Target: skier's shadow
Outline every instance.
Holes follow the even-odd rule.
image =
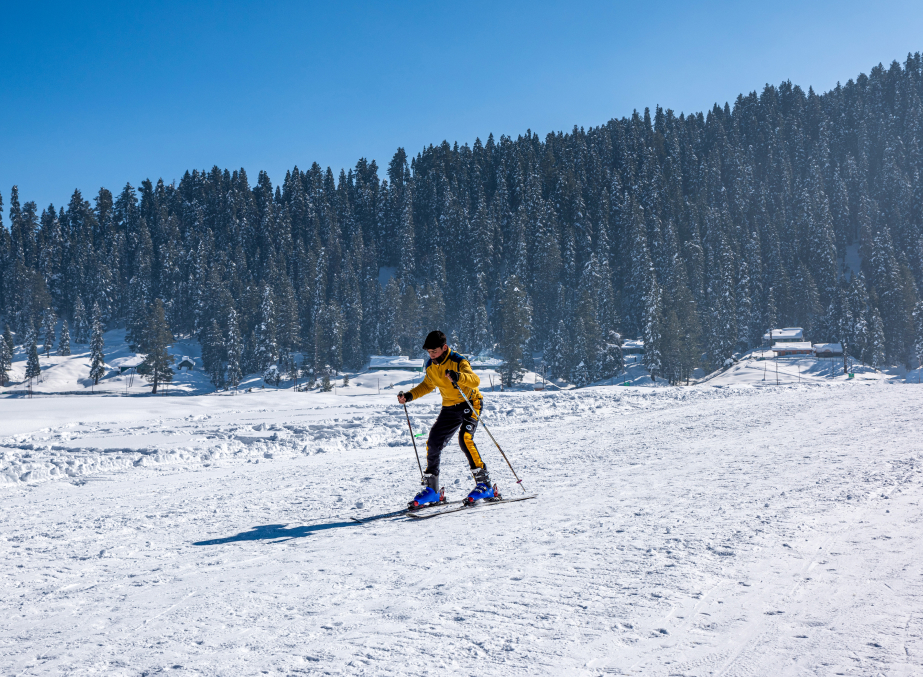
[[[208,540],[192,543],[196,546],[204,546],[217,545],[238,542],[260,540],[273,540],[277,542],[305,537],[315,532],[332,529],[357,526],[356,522],[351,521],[299,526],[290,528],[285,525],[275,524],[255,526],[250,530],[236,535],[223,538]]]

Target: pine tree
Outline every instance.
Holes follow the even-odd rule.
[[[644,344],[644,364],[650,373],[652,380],[656,380],[656,374],[662,371],[662,306],[661,291],[655,279],[652,279],[647,293],[644,298],[644,313],[642,319],[642,337]]]
[[[568,379],[578,387],[585,387],[591,382],[592,378],[589,362],[589,348],[583,318],[578,315],[574,320],[571,333],[571,352],[568,358],[568,362],[571,366]]]
[[[41,375],[41,369],[39,361],[39,357],[36,345],[33,340],[29,345],[25,377],[30,380],[30,385],[33,378],[39,378]]]
[[[275,307],[272,290],[269,285],[265,285],[262,294],[260,313],[261,320],[256,329],[256,340],[255,349],[257,370],[265,372],[271,365],[275,364],[279,353],[277,340]]]
[[[206,334],[202,349],[203,368],[209,376],[209,380],[217,389],[223,387],[225,382],[225,368],[224,364],[225,354],[225,346],[222,334],[216,320],[213,318]]]
[[[9,324],[5,324],[2,339],[6,344],[8,348],[8,351],[12,359],[15,349],[15,344],[14,340]]]
[[[620,334],[613,330],[609,330],[605,343],[605,349],[600,367],[599,376],[600,379],[606,379],[611,378],[619,374],[624,368],[624,358],[622,350],[622,339]]]
[[[241,369],[242,349],[242,341],[236,311],[232,308],[229,313],[228,318],[227,365],[226,380],[228,387],[236,389],[239,385],[242,377]]]
[[[84,305],[81,297],[78,295],[75,305],[74,313],[75,341],[78,344],[88,344],[90,337],[90,324],[87,319]]]
[[[381,333],[379,343],[385,355],[399,355],[401,348],[398,342],[398,337],[400,330],[400,319],[399,314],[401,306],[401,297],[400,286],[395,278],[391,278],[383,290],[383,297],[379,309],[380,317],[379,326]],[[321,365],[324,360],[319,357]]]
[[[304,356],[301,368],[301,374],[306,380],[305,389],[311,390],[317,387],[317,378],[315,370],[307,360],[307,356]]]
[[[869,338],[866,350],[866,360],[873,368],[878,369],[884,365],[886,357],[885,352],[885,334],[882,319],[877,308],[872,307],[871,312],[871,317],[869,325]]]
[[[7,383],[7,377],[11,369],[12,363],[12,353],[6,340],[2,337],[0,337],[0,387],[4,387]]]
[[[57,321],[57,317],[52,309],[48,307],[43,314],[43,320],[42,327],[44,338],[44,343],[43,348],[46,358],[50,356],[50,353],[54,346],[56,338],[55,332]]]
[[[531,307],[523,285],[515,275],[507,280],[501,302],[501,329],[500,354],[504,357],[505,363],[501,371],[504,383],[508,387],[521,381],[525,368],[523,364],[524,356],[531,334]]]
[[[330,376],[331,369],[329,365],[325,365],[322,370],[323,375],[321,385],[321,390],[324,392],[329,392],[333,390],[333,385]]]
[[[914,329],[915,339],[914,337],[913,351],[916,358],[918,367],[923,369],[923,301],[917,303],[913,313]]]
[[[315,371],[319,372],[323,369],[328,369],[332,368],[338,371],[343,367],[343,344],[344,323],[342,311],[336,306],[332,304],[326,304],[321,310],[316,320],[315,351]]]
[[[29,347],[37,341],[35,329],[31,319],[27,319],[24,328],[24,339],[22,344],[24,351],[28,351]]]
[[[101,318],[101,312],[98,303],[94,304],[92,323],[92,335],[90,341],[91,360],[89,377],[93,380],[93,386],[97,385],[99,381],[105,374],[104,342]]]
[[[167,350],[174,340],[166,319],[164,306],[162,300],[157,297],[152,305],[148,317],[147,328],[142,338],[141,351],[147,355],[139,368],[139,373],[143,373],[147,380],[153,383],[152,394],[156,395],[159,384],[171,382],[174,374],[171,366],[174,360]]]
[[[750,337],[752,332],[750,325],[752,314],[751,283],[746,262],[741,262],[736,290],[737,312],[737,328],[738,332],[737,343],[745,350],[750,348]],[[677,328],[681,330],[677,316]]]
[[[71,342],[67,320],[63,320],[62,325],[62,329],[58,345],[58,354],[61,356],[67,356],[71,355],[71,349],[70,344]]]
[[[552,375],[557,378],[565,378],[570,373],[570,365],[569,356],[572,352],[571,348],[570,335],[566,328],[563,320],[559,320],[557,328],[549,337],[543,360],[550,370]]]

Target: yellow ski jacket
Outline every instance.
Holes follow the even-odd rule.
[[[446,370],[453,370],[459,373],[458,384],[470,402],[481,399],[481,395],[477,387],[481,380],[472,370],[468,360],[453,349],[449,349],[440,359],[438,363],[430,359],[426,361],[424,380],[408,392],[414,401],[438,388],[441,393],[444,407],[460,404],[465,401],[446,374]]]

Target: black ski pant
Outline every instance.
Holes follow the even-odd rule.
[[[427,462],[426,473],[435,475],[439,474],[441,452],[452,435],[458,430],[458,442],[468,461],[471,471],[485,467],[478,450],[473,439],[482,405],[482,399],[472,401],[475,411],[465,402],[456,405],[443,407],[429,433],[427,444]]]

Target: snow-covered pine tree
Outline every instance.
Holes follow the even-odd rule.
[[[916,358],[919,368],[923,368],[923,301],[917,303],[913,311],[914,335],[913,351]]]
[[[799,326],[804,328],[806,336],[810,338],[823,310],[821,305],[819,292],[809,268],[803,261],[799,266],[798,273],[794,279],[795,295],[795,304],[796,320]]]
[[[678,316],[674,307],[670,304],[665,310],[662,325],[662,340],[661,345],[662,373],[671,385],[677,384],[682,377],[683,371],[683,349],[684,337]]]
[[[885,349],[885,334],[882,319],[877,308],[873,306],[871,309],[869,327],[869,336],[866,351],[865,359],[873,368],[878,369],[884,365],[886,360]]]
[[[421,320],[421,325],[427,333],[432,330],[444,326],[445,322],[445,303],[442,290],[438,285],[431,283],[427,283],[421,296],[420,312]]]
[[[486,306],[483,302],[475,297],[471,306],[469,306],[469,312],[467,316],[467,325],[465,333],[465,342],[468,349],[472,354],[476,355],[488,350],[492,347],[491,336],[491,329]]]
[[[586,387],[591,381],[591,371],[588,363],[589,348],[583,318],[578,314],[575,319],[572,334],[573,339],[572,346],[572,351],[569,362],[573,365],[570,371],[570,381],[578,387]]]
[[[90,324],[87,317],[86,312],[82,298],[79,295],[75,303],[74,315],[73,319],[75,328],[75,334],[74,339],[77,344],[88,344],[90,337]]]
[[[569,356],[571,352],[570,335],[562,319],[558,323],[557,327],[548,337],[543,355],[543,360],[554,377],[563,379],[567,377],[569,372]]]
[[[401,307],[401,293],[400,286],[396,279],[392,277],[385,286],[379,312],[381,317],[379,324],[381,335],[379,341],[382,350],[388,355],[399,355],[401,348],[398,341],[398,336],[400,329],[400,319],[399,314]],[[320,364],[324,364],[324,358],[318,358]]]
[[[2,337],[0,337],[0,387],[4,387],[7,382],[7,378],[12,366],[12,353],[6,340]]]
[[[325,366],[321,369],[322,373],[321,390],[324,392],[329,392],[333,390],[333,385],[330,376],[332,371],[329,365],[323,365]]]
[[[4,331],[0,340],[6,344],[11,362],[15,351],[15,343],[12,332],[8,323],[4,324]]]
[[[341,278],[341,301],[344,317],[344,364],[359,369],[365,361],[367,356],[364,352],[364,342],[362,334],[364,316],[365,312],[362,303],[361,285],[355,271],[361,263],[361,254],[360,239],[356,235],[352,249],[358,249],[358,252],[350,252],[345,262],[343,274]],[[355,259],[356,266],[352,265]]]
[[[27,319],[24,324],[23,331],[24,339],[22,344],[24,351],[28,351],[30,345],[36,343],[37,339],[35,330],[31,320]]]
[[[344,331],[344,323],[342,311],[336,305],[328,304],[323,307],[316,320],[315,353],[315,371],[319,372],[324,369],[334,369],[338,371],[342,368],[343,361],[343,348],[342,344]]]
[[[309,390],[313,389],[317,387],[317,376],[315,370],[309,361],[307,356],[305,355],[302,362],[301,369],[301,373],[306,381],[305,388]]]
[[[68,324],[67,320],[63,320],[61,333],[58,345],[58,354],[61,356],[67,356],[71,355],[71,349],[70,344],[71,342]]]
[[[281,354],[290,354],[298,349],[300,344],[300,334],[301,330],[298,311],[298,303],[293,285],[287,275],[281,274],[278,286],[278,302],[275,307],[275,319],[278,349]]]
[[[648,308],[647,302],[650,295],[652,282],[656,284],[653,273],[653,263],[647,246],[647,229],[645,224],[643,211],[632,198],[630,205],[630,234],[626,234],[629,239],[629,250],[630,264],[627,268],[626,283],[623,293],[624,315],[629,327],[639,329],[643,334],[645,319]]]
[[[164,306],[161,299],[157,298],[153,303],[150,310],[147,328],[144,333],[141,351],[147,355],[139,368],[139,372],[143,373],[146,379],[153,383],[152,394],[156,394],[159,384],[171,382],[174,374],[172,369],[173,357],[166,351],[174,340],[166,319]]]
[[[733,354],[738,335],[737,327],[736,298],[734,280],[736,262],[727,237],[721,236],[715,250],[709,254],[708,287],[707,292],[710,307],[709,330],[706,340],[709,344],[712,366],[718,368]]]
[[[99,381],[105,374],[104,342],[101,318],[101,312],[98,303],[94,304],[92,323],[92,334],[90,340],[91,361],[89,377],[93,380],[93,384],[97,385]]]
[[[853,276],[847,294],[847,299],[852,315],[853,322],[846,336],[849,354],[860,360],[864,359],[869,339],[868,319],[869,315],[869,302],[867,290],[865,284],[864,277],[861,273],[857,276]]]
[[[48,308],[43,312],[42,329],[44,340],[43,350],[47,358],[54,346],[56,338],[56,332],[57,317],[52,308]]]
[[[272,289],[268,284],[263,287],[261,300],[260,315],[260,322],[256,329],[256,339],[255,350],[257,371],[264,371],[277,361],[278,355],[278,349],[276,329],[276,315]]]
[[[29,343],[28,354],[25,377],[30,380],[30,386],[32,379],[37,378],[41,376],[41,369],[39,361],[39,357],[37,347],[34,341]]]
[[[217,388],[223,387],[225,382],[225,372],[224,359],[225,345],[221,331],[214,317],[209,324],[202,347],[202,355],[203,367],[213,385]]]
[[[610,330],[606,338],[605,345],[605,349],[600,367],[599,378],[604,379],[610,378],[619,374],[624,368],[624,358],[621,347],[622,343],[622,339],[620,334],[614,330]]]
[[[242,351],[242,342],[238,320],[236,311],[232,308],[229,312],[228,318],[227,365],[226,380],[228,387],[236,389],[239,385],[242,377],[241,369]]]
[[[651,277],[648,290],[644,297],[644,310],[642,318],[642,336],[644,344],[644,358],[643,363],[650,373],[652,380],[656,380],[656,374],[661,372],[662,368],[661,352],[662,348],[662,308],[661,291],[655,278]]]
[[[397,339],[401,349],[400,353],[412,355],[420,351],[424,336],[428,331],[423,328],[421,321],[421,308],[418,295],[414,287],[410,284],[405,282],[401,296],[401,304],[397,322],[399,329],[397,333]]]
[[[751,330],[750,323],[753,311],[752,310],[753,302],[751,296],[751,283],[746,261],[741,261],[739,265],[739,272],[736,290],[737,314],[737,344],[745,350],[750,348],[750,342]]]
[[[527,348],[531,333],[531,306],[523,284],[514,274],[507,280],[500,303],[500,323],[501,335],[499,350],[505,361],[501,371],[504,384],[508,387],[521,380],[524,372],[524,352]]]

